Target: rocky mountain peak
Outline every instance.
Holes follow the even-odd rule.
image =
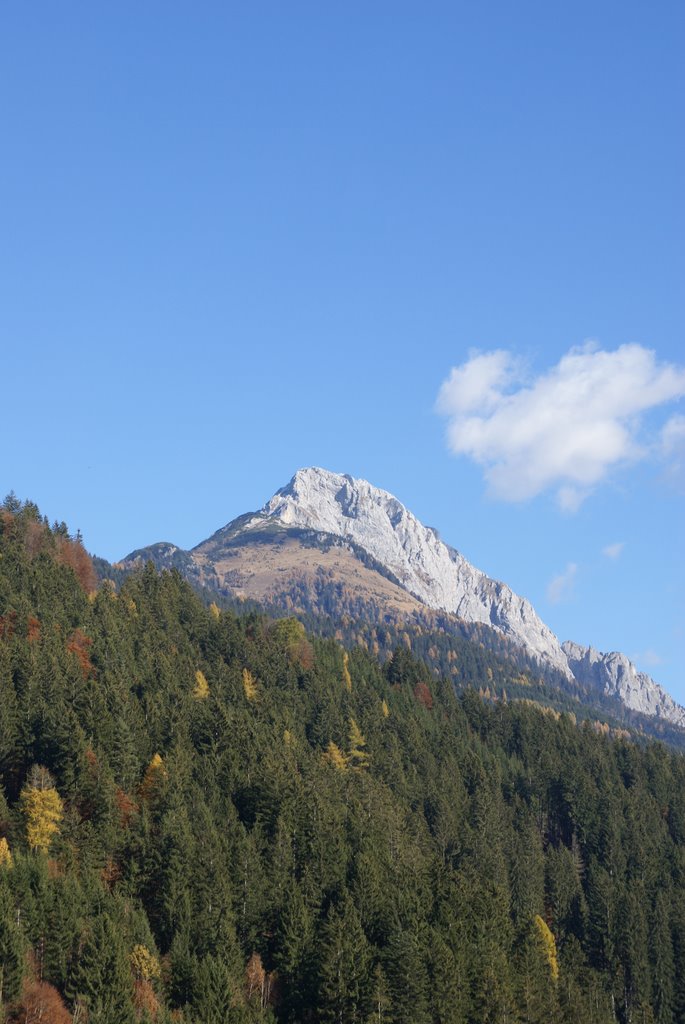
[[[473,566],[458,551],[443,542],[435,530],[424,525],[392,494],[354,477],[314,467],[303,468],[257,512],[241,515],[187,553],[166,543],[131,553],[122,563],[124,568],[140,565],[149,557],[160,568],[177,568],[193,581],[244,596],[270,600],[289,579],[306,586],[307,575],[318,569],[335,576],[364,599],[411,615],[417,605],[452,614],[465,623],[486,625],[529,653],[544,668],[550,668],[643,714],[660,717],[685,728],[685,711],[651,677],[639,672],[624,654],[607,654],[567,641],[563,646],[527,600]]]
[[[555,635],[539,618],[528,601],[515,594],[505,584],[491,579],[472,565],[458,552],[441,541],[435,530],[425,526],[393,495],[363,480],[317,468],[306,468],[298,471],[286,487],[280,490],[243,527],[243,531],[263,526],[265,519],[286,527],[296,527],[334,536],[354,543],[387,568],[403,587],[428,607],[453,613],[466,621],[486,623],[526,648],[539,659],[571,677],[566,658]]]

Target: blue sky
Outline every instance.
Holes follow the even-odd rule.
[[[0,348],[0,381],[5,425],[0,488],[35,500],[47,514],[82,529],[88,548],[111,559],[162,538],[190,547],[239,513],[258,507],[301,466],[318,465],[359,476],[391,491],[477,565],[528,597],[560,637],[626,652],[685,703],[683,568],[683,247],[683,122],[685,11],[681,3],[573,3],[132,4],[5,4],[0,15]]]

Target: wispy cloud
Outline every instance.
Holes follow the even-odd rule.
[[[555,366],[531,380],[526,378],[522,364],[507,350],[471,354],[466,362],[454,368],[439,390],[436,409],[448,419],[447,437],[449,449],[456,455],[465,455],[483,467],[490,492],[499,499],[513,502],[527,500],[552,488],[562,509],[573,512],[615,466],[636,461],[654,453],[641,434],[641,414],[685,395],[685,368],[658,361],[654,352],[636,344],[622,346],[614,351],[602,351],[592,343],[570,350]],[[673,416],[662,432],[661,447],[678,446],[685,450],[685,417]]]
[[[625,542],[616,542],[605,546],[602,550],[602,554],[608,558],[614,560],[618,559],[622,552],[625,546]]]
[[[657,652],[652,649],[647,649],[647,650],[630,655],[630,660],[639,665],[642,665],[648,668],[655,668],[662,664],[663,664],[663,659]]]
[[[547,589],[547,597],[549,602],[553,604],[557,604],[569,599],[572,595],[578,568],[576,563],[569,562],[563,572],[553,578],[549,583]]]

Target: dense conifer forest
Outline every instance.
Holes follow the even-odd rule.
[[[0,514],[0,1021],[65,1024],[312,1022],[379,1024],[668,1024],[685,1022],[685,757],[659,743],[639,744],[608,734],[566,712],[503,696],[500,681],[511,676],[512,666],[464,640],[450,659],[474,688],[457,695],[452,676],[438,676],[400,642],[391,656],[308,634],[298,620],[206,607],[177,572],[159,574],[150,566],[115,586],[97,583],[88,555],[63,524],[49,527],[35,506],[8,500]]]

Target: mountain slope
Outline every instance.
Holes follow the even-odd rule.
[[[121,563],[127,570],[150,560],[159,568],[177,568],[194,583],[224,594],[274,603],[288,610],[297,610],[297,594],[317,595],[319,610],[335,617],[359,607],[362,616],[409,615],[423,611],[445,612],[465,623],[483,625],[523,651],[545,671],[571,683],[575,681],[601,695],[615,698],[622,706],[685,726],[685,713],[657,683],[635,669],[624,655],[609,656],[590,667],[577,644],[563,646],[527,600],[469,563],[461,553],[442,542],[436,531],[425,526],[392,495],[362,480],[316,468],[300,469],[285,488],[280,489],[258,512],[241,515],[187,553],[166,543],[133,552]]]
[[[359,647],[307,635],[298,621],[207,608],[178,574],[144,570],[94,592],[62,558],[64,542],[28,507],[0,516],[0,1016],[8,1024],[36,1021],[181,1024],[310,1024],[380,1020],[385,1024],[471,1024],[508,1019],[536,1024],[611,1024],[649,1020],[685,1024],[685,877],[685,758],[658,744],[633,745],[527,700],[480,700],[472,689],[458,697],[444,675],[435,677],[401,645],[383,661]],[[477,644],[464,644],[474,661],[473,687],[499,686],[511,669]]]
[[[525,648],[538,659],[571,679],[567,660],[555,635],[539,618],[530,603],[470,564],[461,554],[442,542],[435,531],[426,527],[393,496],[363,481],[317,468],[299,470],[287,486],[276,493],[259,512],[236,519],[189,552],[198,580],[253,597],[266,597],[268,588],[262,585],[251,586],[245,559],[236,554],[237,549],[246,545],[279,545],[288,532],[301,543],[331,544],[335,538],[359,561],[359,551],[365,552],[383,574],[426,607],[450,612],[467,622],[486,624]],[[170,560],[150,548],[131,553],[123,562],[126,567],[150,557],[158,565],[170,564]]]

